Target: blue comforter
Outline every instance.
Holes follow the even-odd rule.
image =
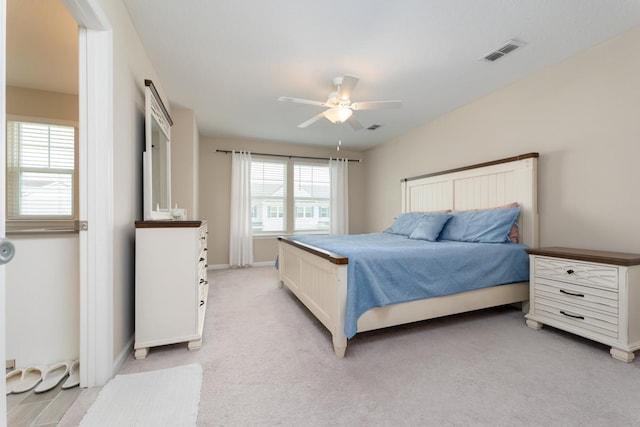
[[[390,304],[453,294],[480,288],[529,280],[529,262],[524,245],[512,243],[473,243],[450,241],[430,242],[387,233],[375,233],[356,235],[296,235],[294,240],[346,256],[349,260],[348,266],[347,303],[345,326],[345,334],[349,339],[357,333],[357,318],[371,308],[382,307]]]

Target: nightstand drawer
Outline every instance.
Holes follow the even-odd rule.
[[[562,323],[604,335],[613,338],[617,338],[618,334],[618,316],[592,310],[585,307],[574,306],[550,299],[541,297],[537,297],[536,302],[536,312],[541,316],[549,318]]]
[[[606,290],[557,281],[540,278],[535,278],[535,296],[553,299],[569,304],[594,310],[608,313],[617,316],[618,312],[618,292],[614,291]]]
[[[564,282],[604,289],[618,290],[618,269],[615,267],[592,263],[586,263],[565,259],[541,257],[535,257],[535,276],[544,278],[563,281]]]

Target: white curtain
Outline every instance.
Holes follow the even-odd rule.
[[[348,234],[348,219],[349,215],[348,210],[348,159],[330,159],[329,164],[331,188],[330,195],[331,216],[330,223],[330,234]]]
[[[250,266],[253,262],[253,247],[251,213],[251,156],[250,152],[234,152],[232,154],[231,206],[230,217],[230,250],[229,261],[231,267],[239,267]]]

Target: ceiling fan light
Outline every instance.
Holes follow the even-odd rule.
[[[324,112],[323,115],[334,124],[339,124],[343,123],[350,118],[353,113],[351,109],[346,107],[334,107]]]

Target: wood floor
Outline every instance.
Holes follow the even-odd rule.
[[[45,427],[56,426],[67,410],[76,399],[82,390],[78,386],[67,390],[61,390],[61,384],[55,388],[47,392],[35,394],[33,390],[24,393],[7,395],[7,427]]]

